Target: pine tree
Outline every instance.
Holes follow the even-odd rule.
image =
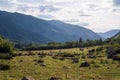
[[[78,47],[82,47],[83,45],[82,46],[83,41],[81,37],[80,38],[78,43]]]

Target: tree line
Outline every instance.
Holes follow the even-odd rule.
[[[102,39],[94,40],[87,39],[86,41],[83,41],[81,37],[78,41],[68,41],[63,43],[57,42],[50,42],[46,44],[42,45],[40,44],[36,44],[31,42],[27,44],[16,43],[15,47],[22,50],[42,50],[55,49],[60,49],[73,48],[80,48],[94,46],[98,45],[102,45],[104,42]]]

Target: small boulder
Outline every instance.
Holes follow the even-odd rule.
[[[87,62],[82,62],[84,63],[81,63],[80,67],[89,67],[91,65]]]
[[[60,60],[65,60],[65,58],[63,57],[61,57]]]
[[[38,63],[44,63],[44,60],[41,59],[36,62]]]
[[[30,76],[25,76],[20,80],[36,80],[34,79]]]
[[[79,58],[72,58],[72,63],[79,63]]]
[[[113,47],[108,47],[107,52],[107,58],[113,58],[114,55],[116,55],[115,50],[114,51]]]
[[[46,67],[46,64],[42,63],[41,62],[40,66],[45,67]]]
[[[54,77],[49,78],[51,79],[47,79],[50,80],[60,80],[60,78]]]

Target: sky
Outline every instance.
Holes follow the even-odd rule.
[[[64,22],[73,24],[78,25],[84,26],[86,28],[93,30],[95,32],[105,32],[114,29],[120,29],[120,0],[0,0],[0,10],[11,12],[17,12],[25,14],[34,16],[38,18],[49,20],[60,20]]]

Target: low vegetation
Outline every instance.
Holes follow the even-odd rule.
[[[3,53],[7,53],[12,54],[13,52],[13,46],[11,42],[7,40],[6,40],[2,37],[0,35],[0,53],[2,54]]]
[[[14,56],[10,54],[13,54],[13,47],[11,43],[7,40],[5,40],[9,45],[6,46],[10,48],[2,47],[3,50],[0,53],[1,57],[0,58],[0,79],[3,80],[20,80],[27,79],[44,80],[119,80],[120,78],[120,44],[117,42],[114,43],[116,44],[111,43],[111,41],[105,42],[107,43],[102,42],[102,44],[92,46],[93,43],[92,43],[88,46],[84,46],[84,48],[82,44],[86,42],[82,42],[82,40],[79,41],[79,45],[76,46],[78,47],[73,47],[73,48],[69,45],[68,49],[61,49],[54,47],[59,45],[56,43],[49,43],[49,48],[51,45],[52,49],[50,47],[49,50],[36,50],[38,49],[32,50],[31,46],[35,45],[33,44],[29,44],[29,49],[25,50],[26,47],[24,45],[24,49],[23,51],[21,47],[20,50],[18,50],[14,51]],[[2,42],[3,38],[0,38],[1,42],[0,42],[3,46]],[[3,49],[9,49],[7,51]],[[78,46],[81,44],[82,46]]]

